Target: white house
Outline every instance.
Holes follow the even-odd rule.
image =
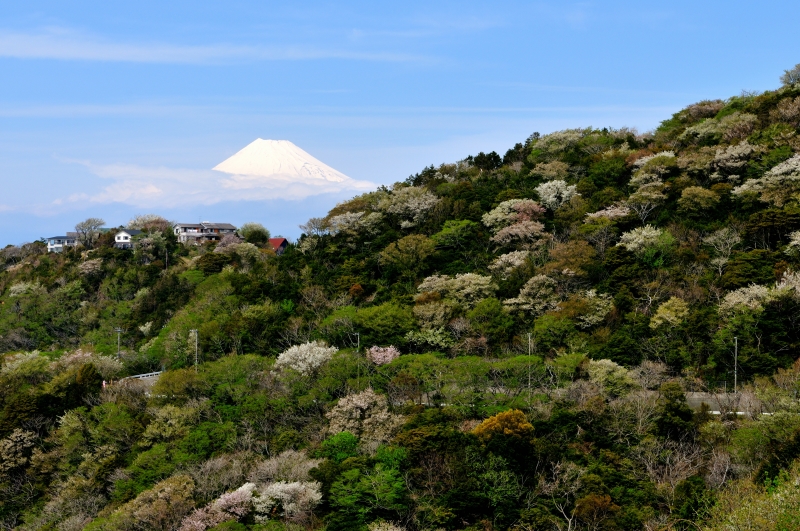
[[[121,249],[133,249],[133,243],[132,238],[144,232],[140,230],[128,229],[123,229],[116,233],[115,238],[115,247]]]
[[[55,236],[47,238],[47,248],[48,252],[54,252],[59,253],[68,247],[74,247],[77,243],[77,233],[67,233],[67,236]]]
[[[174,227],[174,233],[177,237],[179,242],[184,243],[190,242],[198,244],[208,241],[218,241],[226,234],[235,234],[237,228],[229,223],[213,223],[206,221],[196,223],[177,223]]]

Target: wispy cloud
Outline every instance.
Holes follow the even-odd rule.
[[[215,171],[180,168],[150,167],[128,164],[99,165],[88,161],[70,161],[84,166],[96,176],[109,180],[109,184],[100,187],[96,190],[79,192],[54,200],[52,204],[62,210],[74,205],[121,203],[141,208],[156,208],[214,204],[231,201],[263,201],[276,199],[297,200],[316,195],[349,191],[359,192],[374,189],[377,185],[370,182],[349,179],[344,182],[310,182],[298,180],[290,181],[265,178],[257,179],[226,175]]]
[[[408,54],[376,51],[366,51],[295,45],[275,46],[261,46],[228,44],[194,45],[184,45],[165,43],[125,43],[112,41],[59,28],[51,28],[43,31],[30,33],[0,30],[0,57],[24,59],[41,59],[149,63],[175,63],[198,64],[237,60],[281,61],[335,59],[363,61],[394,62],[425,61],[430,59]]]

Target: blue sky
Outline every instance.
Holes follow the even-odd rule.
[[[678,109],[701,99],[730,97],[743,91],[777,88],[780,74],[800,61],[796,30],[800,3],[726,1],[650,3],[626,1],[584,2],[403,2],[388,6],[374,2],[139,1],[135,2],[28,2],[4,2],[0,10],[0,176],[0,245],[18,243],[65,232],[87,216],[99,216],[115,227],[138,213],[157,212],[172,220],[261,221],[274,233],[296,238],[300,222],[325,213],[335,202],[353,194],[313,196],[301,201],[227,199],[222,189],[200,204],[185,200],[179,193],[153,201],[141,183],[173,181],[191,189],[194,179],[257,138],[287,139],[353,179],[390,184],[429,165],[455,161],[479,151],[504,151],[535,131],[544,133],[569,127],[634,127],[646,132]],[[131,184],[128,194],[101,193],[111,183]]]

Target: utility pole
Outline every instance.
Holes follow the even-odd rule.
[[[195,372],[199,371],[198,370],[198,357],[199,359],[198,352],[198,330],[196,329],[191,329],[190,332],[194,334],[195,338],[195,363],[194,361],[195,368]]]
[[[734,393],[737,393],[738,383],[738,337],[735,337],[735,345],[734,368]]]
[[[528,389],[529,401],[528,406],[530,409],[531,403],[532,394],[531,383],[531,366],[532,344],[531,334],[529,331],[528,336]]]
[[[118,339],[117,344],[117,357],[119,360],[120,356],[120,348],[121,344],[120,339],[120,335],[123,331],[119,326],[114,329],[116,333],[117,332]]]

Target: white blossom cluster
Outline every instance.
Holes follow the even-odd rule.
[[[404,420],[403,416],[391,413],[388,409],[388,402],[386,396],[376,393],[369,388],[361,392],[342,397],[333,409],[325,414],[329,421],[329,432],[334,434],[346,431],[368,443],[385,443],[393,436]]]
[[[645,250],[658,244],[661,237],[664,233],[664,231],[648,224],[643,227],[636,228],[622,234],[619,243],[616,245],[621,245],[630,251],[636,253]]]
[[[538,219],[545,211],[538,202],[528,199],[512,199],[502,202],[489,212],[483,215],[482,220],[483,224],[494,231],[496,231],[521,221],[530,221]]]
[[[424,188],[423,187],[399,187],[393,190],[392,194],[382,200],[379,204],[379,208],[388,213],[393,214],[405,219],[401,223],[401,228],[410,228],[422,223],[430,211],[439,203],[440,199],[434,194]]]
[[[183,519],[179,531],[205,531],[224,522],[237,520],[249,514],[253,509],[253,495],[256,485],[252,483],[247,483],[235,491],[224,494],[207,506],[196,510]]]
[[[800,125],[800,96],[793,98],[786,98],[780,101],[775,109],[772,110],[770,114],[773,119],[786,122],[796,128]]]
[[[369,531],[406,531],[406,528],[398,525],[394,523],[381,520],[377,520],[371,523],[370,523],[368,527]]]
[[[736,195],[741,195],[747,193],[758,193],[762,201],[772,203],[778,206],[782,206],[800,191],[800,154],[795,154],[794,156],[770,169],[764,176],[758,179],[752,179],[735,188],[732,193]]]
[[[291,347],[279,355],[275,363],[275,367],[279,369],[290,368],[302,374],[307,375],[311,374],[321,366],[332,358],[338,349],[334,347],[329,347],[320,341],[313,341],[300,345],[296,345]]]
[[[566,179],[569,175],[569,170],[570,168],[568,164],[557,160],[551,162],[539,163],[533,168],[532,173],[547,180],[561,180]]]
[[[342,233],[352,235],[360,233],[364,233],[368,235],[374,235],[377,231],[383,219],[382,213],[376,212],[350,212],[331,217],[328,221],[330,233],[334,235]]]
[[[576,317],[576,325],[582,329],[586,329],[601,323],[613,308],[613,303],[610,295],[604,293],[599,295],[595,290],[587,290],[584,295],[584,299],[588,307],[588,311]]]
[[[3,363],[0,367],[0,374],[6,375],[19,374],[26,376],[32,375],[37,373],[42,374],[46,374],[48,370],[48,361],[46,357],[41,355],[40,351],[34,349],[34,351],[8,355],[3,359]]]
[[[795,272],[791,270],[787,270],[783,274],[779,282],[776,284],[775,289],[783,293],[789,293],[794,299],[800,298],[800,272]]]
[[[17,282],[9,287],[8,292],[8,297],[17,297],[34,293],[45,293],[46,291],[44,287],[38,282]]]
[[[709,118],[693,126],[688,127],[680,136],[678,140],[687,141],[698,141],[718,135],[721,135],[723,140],[729,141],[747,137],[753,130],[758,122],[758,117],[754,115],[746,113],[741,113],[737,111],[720,119],[713,118]]]
[[[564,180],[553,180],[541,184],[535,188],[541,200],[542,204],[551,210],[556,210],[564,204],[569,202],[574,197],[579,196],[576,185],[568,185]]]
[[[545,156],[553,156],[572,148],[586,136],[592,129],[566,129],[568,130],[557,131],[542,137],[534,144],[534,149],[539,151]]]
[[[536,275],[527,281],[525,285],[521,288],[519,295],[515,298],[505,300],[503,304],[514,310],[528,311],[538,315],[556,308],[561,299],[557,292],[557,282],[553,279],[545,275]]]
[[[789,234],[789,242],[784,252],[786,254],[790,256],[796,256],[800,254],[800,231],[795,231]]]
[[[729,146],[725,148],[718,148],[713,161],[713,165],[717,168],[731,172],[738,171],[745,167],[752,156],[763,151],[763,147],[750,144],[747,140],[743,140],[738,144]]]
[[[384,365],[390,363],[401,355],[400,351],[395,346],[384,347],[374,346],[367,350],[366,355],[368,359],[377,365]]]
[[[655,154],[642,157],[633,162],[633,166],[639,170],[649,162],[655,159],[662,157],[671,158],[675,158],[676,154],[672,151],[663,151]]]
[[[525,264],[527,259],[530,255],[530,251],[524,250],[519,251],[514,251],[501,255],[492,262],[488,267],[491,272],[505,280],[514,271]]]
[[[418,346],[444,350],[454,345],[453,337],[442,327],[437,328],[427,328],[417,331],[412,330],[406,334],[405,339],[411,343]]]
[[[541,243],[544,232],[544,225],[536,221],[545,211],[537,202],[527,199],[511,199],[503,202],[482,217],[482,222],[495,234],[490,240],[501,245],[506,245],[517,243],[525,247],[530,247]]]
[[[624,205],[612,205],[593,213],[587,213],[585,222],[588,223],[598,218],[605,218],[610,220],[625,217],[631,213],[631,209]]]
[[[662,184],[664,176],[669,172],[670,166],[677,164],[676,155],[671,151],[664,151],[656,154],[638,159],[634,164],[637,169],[629,182],[629,186],[640,189],[647,185]]]
[[[434,292],[439,293],[443,298],[453,300],[464,307],[471,307],[482,300],[492,296],[497,289],[497,285],[493,282],[491,277],[472,273],[465,273],[452,277],[445,275],[435,275],[428,277],[419,285],[418,290],[419,294]]]
[[[124,367],[121,361],[115,358],[85,351],[79,349],[71,353],[66,353],[54,361],[50,365],[50,370],[54,373],[64,372],[71,368],[90,363],[94,366],[103,379],[109,380],[116,377],[121,374]]]
[[[545,234],[544,225],[537,221],[520,221],[499,230],[490,240],[502,246],[506,246],[515,243],[527,248],[533,247],[541,244],[546,241],[542,238]]]
[[[771,289],[765,286],[754,284],[741,288],[727,293],[720,304],[719,310],[721,314],[729,314],[746,309],[757,312],[763,310],[764,305],[773,300],[775,294]]]
[[[78,267],[79,272],[83,275],[88,276],[92,276],[101,272],[102,270],[102,258],[98,258],[96,259],[88,260],[81,263]]]
[[[259,489],[258,494],[251,500],[256,514],[255,519],[257,523],[265,523],[276,513],[290,520],[302,520],[307,518],[311,512],[322,500],[321,484],[314,481],[278,481]]]
[[[277,481],[304,481],[310,479],[309,472],[321,464],[322,459],[317,459],[309,458],[304,449],[299,451],[290,449],[273,456],[257,464],[251,471],[248,477],[249,481],[253,482],[260,485],[265,485]]]

